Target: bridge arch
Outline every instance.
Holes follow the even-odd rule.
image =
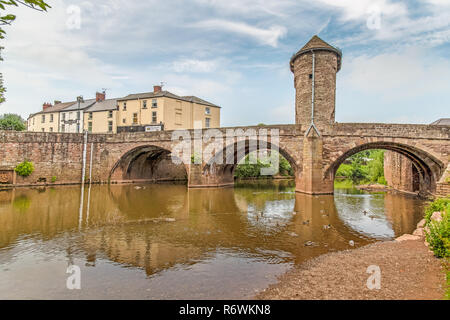
[[[403,155],[411,161],[420,179],[419,190],[422,193],[435,193],[436,189],[436,184],[439,180],[445,170],[444,164],[435,156],[419,147],[390,141],[378,141],[376,142],[371,142],[363,143],[347,150],[338,157],[332,160],[332,162],[328,165],[324,171],[324,180],[329,180],[333,181],[337,170],[344,161],[351,156],[359,152],[370,149],[380,149],[392,151]]]
[[[220,181],[220,184],[234,184],[234,174],[237,166],[240,161],[253,152],[268,151],[274,149],[289,162],[294,172],[295,176],[300,169],[299,163],[289,151],[284,147],[266,140],[260,140],[249,137],[246,140],[236,141],[227,145],[213,156],[205,161],[202,168],[202,174],[207,181]],[[228,158],[233,159],[232,163],[227,163],[227,152],[229,153]]]
[[[136,146],[121,155],[118,161],[116,161],[109,174],[109,181],[121,182],[132,181],[150,181],[173,180],[187,180],[187,172],[185,166],[182,164],[175,164],[172,162],[171,151],[163,147],[151,144]]]

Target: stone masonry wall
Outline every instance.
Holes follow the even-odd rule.
[[[398,153],[390,151],[386,151],[384,158],[384,175],[389,187],[399,191],[408,192],[414,192],[413,175],[413,165],[411,161],[404,156]]]
[[[337,57],[335,53],[324,51],[317,51],[315,54],[315,109],[314,115],[315,123],[319,130],[324,126],[328,126],[333,124],[335,120],[335,99],[336,85]],[[312,89],[312,80],[310,75],[312,74],[312,53],[308,52],[298,57],[294,62],[294,83],[296,91],[296,124],[310,125],[311,121]]]

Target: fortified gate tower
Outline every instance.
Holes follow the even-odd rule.
[[[311,40],[290,59],[290,69],[294,74],[294,84],[296,91],[296,124],[301,126],[305,133],[303,141],[303,154],[302,169],[296,179],[296,191],[311,194],[326,194],[333,193],[333,180],[324,181],[323,172],[323,139],[322,134],[335,123],[336,72],[340,71],[342,52],[328,44],[317,36],[313,36]]]
[[[294,84],[296,91],[296,124],[300,124],[308,129],[307,135],[314,129],[318,134],[322,128],[331,125],[335,122],[336,73],[340,70],[342,54],[341,51],[333,47],[315,35],[312,39],[291,58],[290,63],[290,68],[294,75]]]

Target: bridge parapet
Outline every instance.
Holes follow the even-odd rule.
[[[332,126],[323,132],[323,136],[362,136],[366,137],[371,136],[375,137],[376,136],[397,138],[401,138],[428,139],[442,139],[446,140],[450,139],[450,126],[422,125],[424,124],[396,124],[374,123],[337,123]]]

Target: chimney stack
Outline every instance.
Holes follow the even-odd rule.
[[[96,102],[100,102],[105,100],[106,96],[106,94],[104,90],[102,93],[96,92]]]
[[[52,107],[52,104],[45,102],[43,105],[43,110],[47,110],[45,109]]]
[[[162,91],[162,86],[160,85],[155,85],[154,87],[153,85],[154,91],[154,93],[157,93]]]

